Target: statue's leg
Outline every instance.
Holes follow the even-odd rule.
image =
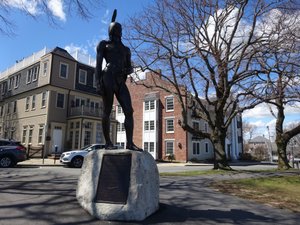
[[[111,140],[110,137],[110,116],[112,108],[113,102],[114,93],[113,90],[113,85],[106,85],[102,96],[103,102],[103,109],[102,124],[103,134],[106,142],[106,146],[111,146],[113,145]]]
[[[122,83],[119,90],[116,94],[116,96],[123,110],[125,117],[124,125],[125,127],[127,143],[126,145],[127,149],[141,151],[141,149],[134,145],[133,140],[133,134],[134,124],[133,115],[133,111],[130,94],[128,89],[125,83],[123,85]]]

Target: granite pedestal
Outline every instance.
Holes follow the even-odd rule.
[[[79,177],[77,191],[77,199],[81,206],[93,216],[101,220],[139,221],[141,221],[159,209],[159,175],[156,163],[152,156],[147,152],[142,152],[126,150],[99,150],[91,152],[85,157],[81,173]]]

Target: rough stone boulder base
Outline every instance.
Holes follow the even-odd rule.
[[[77,199],[81,206],[93,216],[103,220],[139,221],[141,221],[159,209],[159,176],[156,164],[152,156],[147,152],[141,152],[125,150],[100,150],[98,151],[92,151],[85,157],[81,173],[79,177],[77,191]],[[100,174],[104,155],[123,155],[125,154],[131,154],[131,166],[129,188],[128,196],[126,204],[95,202]],[[101,174],[101,176],[110,176],[110,174]]]

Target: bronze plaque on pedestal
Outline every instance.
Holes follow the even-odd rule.
[[[126,204],[127,200],[130,182],[131,160],[131,154],[123,154],[115,155],[105,154],[103,156],[101,169],[99,177],[96,195],[94,202],[103,203]]]

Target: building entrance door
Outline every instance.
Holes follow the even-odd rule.
[[[53,131],[53,135],[52,148],[52,153],[60,153],[62,149],[62,129],[58,129],[56,127]],[[57,145],[57,152],[55,152],[56,147]]]

